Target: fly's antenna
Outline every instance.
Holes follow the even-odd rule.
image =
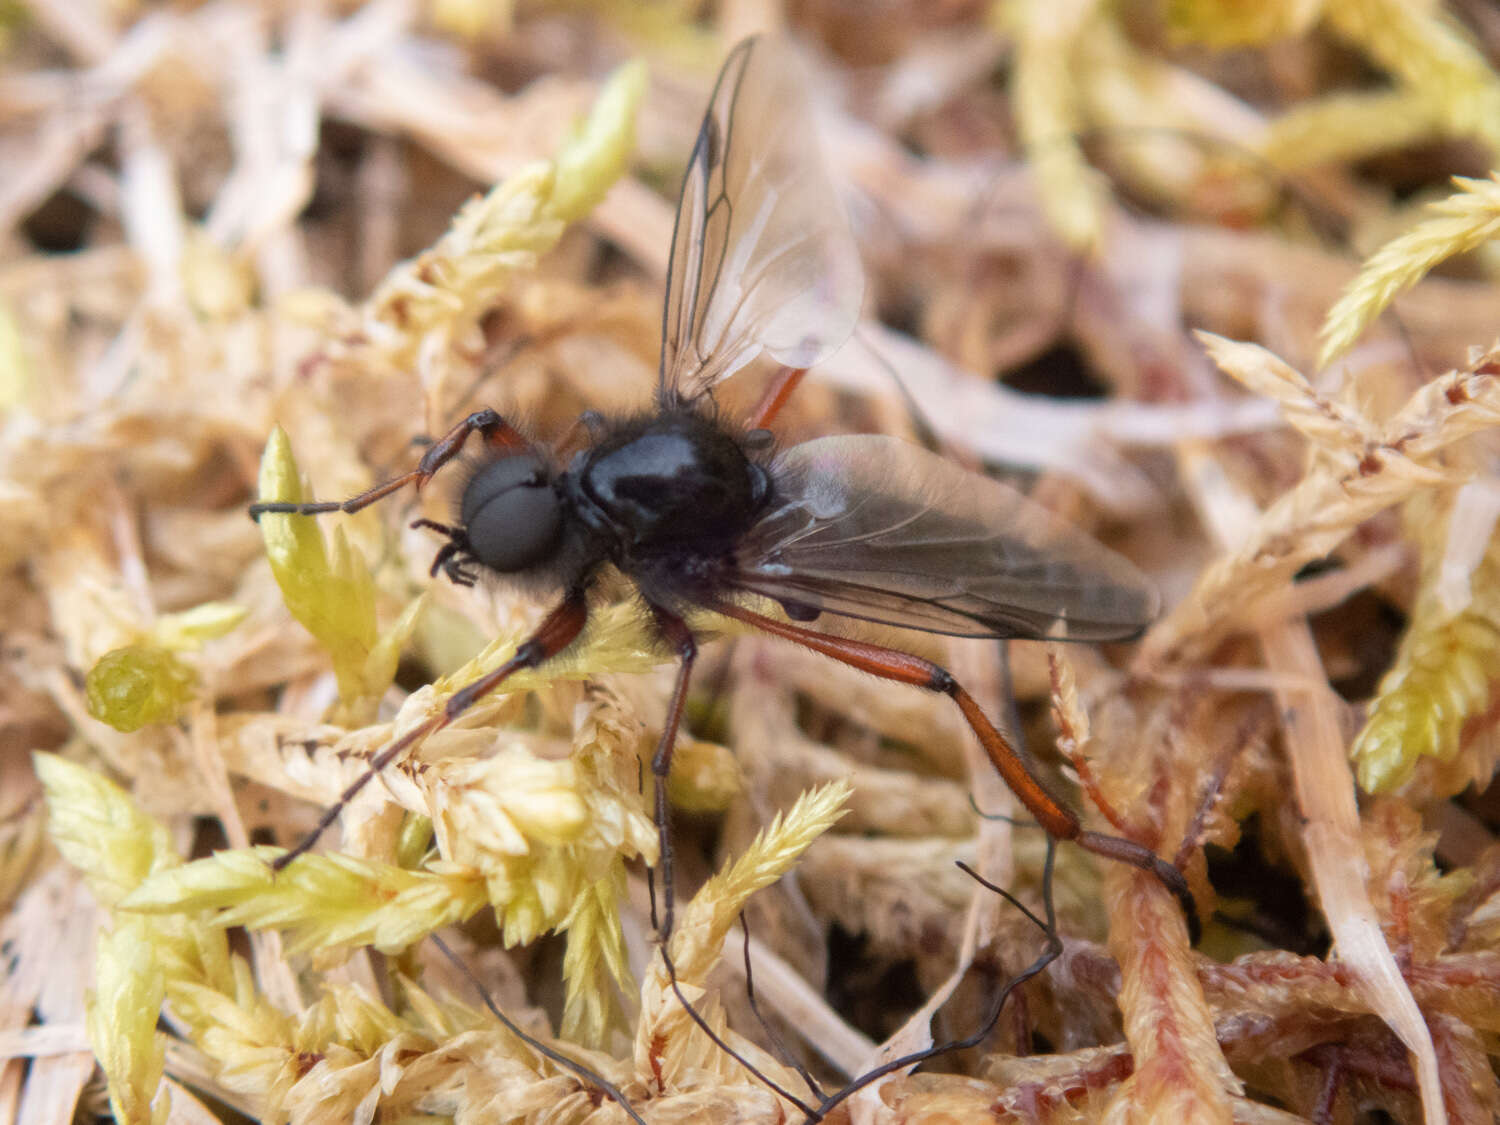
[[[431,934],[430,939],[450,962],[456,967],[480,995],[486,1008],[508,1031],[540,1055],[576,1076],[585,1084],[595,1087],[620,1106],[636,1125],[646,1125],[645,1121],[622,1092],[599,1073],[529,1034],[503,1012],[494,1001],[489,991],[468,966],[438,935]]]
[[[987,889],[1001,896],[1041,930],[1046,938],[1046,948],[1033,962],[1007,980],[996,996],[984,1021],[971,1035],[943,1043],[890,1060],[860,1076],[822,1102],[805,1120],[805,1125],[820,1121],[833,1109],[855,1093],[886,1075],[915,1066],[947,1053],[976,1046],[989,1036],[997,1024],[1008,1000],[1023,984],[1039,974],[1062,954],[1063,946],[1057,931],[1053,887],[1056,840],[1049,834],[1041,888],[1045,914],[1041,918],[1009,891],[986,879],[961,860],[957,866]]]

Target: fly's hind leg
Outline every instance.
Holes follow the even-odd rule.
[[[1071,841],[1099,855],[1125,862],[1153,874],[1180,901],[1192,939],[1196,941],[1199,927],[1194,900],[1182,873],[1139,842],[1083,829],[1078,816],[1051,794],[1033,774],[975,701],[946,669],[919,657],[885,647],[828,635],[768,617],[735,604],[716,600],[705,603],[705,607],[885,679],[910,684],[951,697],[1003,779],[1050,836]]]

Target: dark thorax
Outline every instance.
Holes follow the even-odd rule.
[[[562,479],[563,490],[579,516],[607,546],[611,559],[628,572],[672,561],[707,561],[728,554],[766,505],[770,484],[765,470],[750,460],[740,442],[715,421],[688,408],[626,421],[576,457]]]

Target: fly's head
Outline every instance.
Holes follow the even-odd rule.
[[[479,564],[500,574],[513,574],[535,568],[546,561],[557,551],[563,528],[563,501],[556,488],[550,468],[536,453],[527,451],[493,460],[482,465],[469,480],[460,499],[460,520],[466,535],[466,547]]]

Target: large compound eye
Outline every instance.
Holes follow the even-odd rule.
[[[561,526],[560,501],[540,460],[528,454],[519,454],[488,464],[475,475],[463,493],[459,510],[472,552],[483,565],[503,573],[520,571],[545,559],[557,540]]]

